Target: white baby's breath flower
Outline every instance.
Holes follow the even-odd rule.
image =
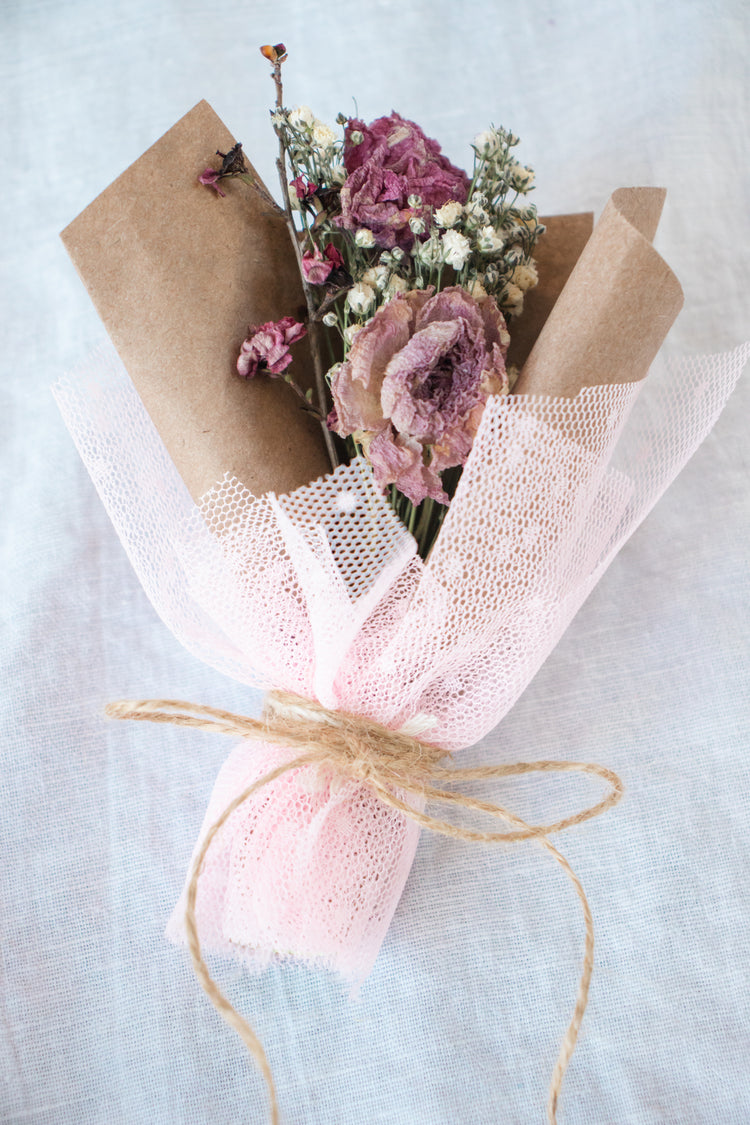
[[[337,139],[336,135],[330,127],[321,121],[315,120],[312,130],[312,141],[314,146],[320,150],[325,150],[331,148],[335,143]]]
[[[478,154],[483,156],[491,154],[497,146],[497,137],[494,130],[486,130],[481,132],[474,138],[473,147],[477,150]]]
[[[415,242],[412,251],[412,255],[421,263],[428,267],[434,267],[439,265],[444,261],[442,244],[437,232],[433,231],[429,238],[423,242]]]
[[[312,128],[316,119],[310,106],[302,105],[290,111],[288,115],[289,123],[296,129]]]
[[[489,216],[484,204],[483,198],[479,198],[476,196],[465,206],[465,215],[470,225],[475,226],[485,225],[489,220]]]
[[[532,259],[527,263],[516,266],[511,276],[511,282],[524,292],[536,286],[538,282],[538,276],[535,264]]]
[[[468,238],[459,232],[448,229],[442,237],[442,251],[444,261],[458,271],[462,269],[471,254],[471,245]]]
[[[360,315],[367,312],[375,302],[375,290],[368,284],[364,282],[357,282],[347,293],[346,302],[354,313]]]
[[[502,251],[505,242],[492,225],[489,224],[482,227],[477,233],[477,246],[480,251],[486,253],[497,253]]]
[[[359,228],[355,234],[355,243],[358,247],[365,248],[372,248],[375,244],[375,238],[373,232],[367,228]]]
[[[529,191],[534,182],[535,174],[533,169],[515,163],[511,171],[511,182],[514,189],[523,192]]]
[[[434,217],[436,224],[444,228],[453,228],[463,213],[463,208],[462,204],[454,200],[449,200],[436,211]]]

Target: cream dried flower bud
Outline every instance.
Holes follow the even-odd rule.
[[[288,115],[289,123],[296,129],[311,128],[316,120],[312,110],[309,106],[303,105],[290,111]]]
[[[487,224],[489,220],[489,216],[485,208],[484,200],[475,195],[469,203],[465,207],[465,214],[469,225],[474,226],[479,226]]]
[[[422,198],[418,195],[413,193],[408,196],[407,201],[407,205],[409,208],[416,209],[420,208],[422,205]]]
[[[334,185],[340,186],[345,182],[347,175],[345,166],[339,162],[331,166],[331,180]]]
[[[444,261],[442,244],[439,236],[434,230],[425,242],[415,242],[412,251],[412,255],[420,262],[429,267],[439,266]]]
[[[358,282],[347,293],[346,303],[354,313],[360,315],[367,312],[371,308],[375,301],[375,290],[368,284],[364,282]]]
[[[355,243],[358,247],[365,248],[372,248],[375,244],[375,238],[373,232],[367,228],[359,228],[355,234]]]
[[[396,263],[400,262],[404,259],[405,255],[404,251],[401,247],[395,246],[390,252],[391,259]]]
[[[471,280],[467,288],[470,295],[476,300],[480,300],[488,295],[486,290],[479,277],[477,277]]]
[[[407,292],[409,289],[409,285],[404,279],[397,275],[393,275],[389,280],[383,292],[389,299],[398,293]]]
[[[354,130],[349,133],[348,138],[349,143],[355,146],[359,146],[363,142],[364,138],[363,133],[359,130]]]
[[[371,287],[382,291],[385,287],[387,283],[389,272],[388,268],[384,266],[378,266],[376,267],[370,267],[361,277],[362,282]]]
[[[350,347],[355,337],[361,329],[361,325],[353,324],[355,325],[350,325],[345,329],[343,334],[346,342]]]
[[[436,211],[434,217],[436,224],[444,228],[453,228],[463,213],[463,208],[462,204],[454,200],[449,200]]]
[[[535,173],[531,168],[518,164],[513,169],[511,177],[511,181],[514,189],[523,192],[529,191],[533,185],[535,177]]]
[[[504,289],[501,299],[502,308],[509,313],[513,315],[517,315],[523,310],[523,292],[518,286],[511,282]]]
[[[471,254],[471,245],[467,237],[459,232],[448,229],[442,237],[442,250],[444,261],[458,271],[462,269]]]
[[[511,282],[524,292],[534,287],[538,284],[538,276],[535,264],[533,260],[529,260],[528,263],[517,265],[511,276]]]
[[[477,246],[480,251],[484,253],[497,253],[502,251],[505,242],[492,225],[489,224],[482,227],[477,233]]]
[[[483,156],[491,153],[497,146],[497,137],[494,130],[485,130],[476,135],[474,139],[473,146],[479,155]]]
[[[323,150],[331,148],[337,140],[336,135],[331,128],[321,121],[316,120],[313,126],[312,133],[312,140],[315,147]]]
[[[425,220],[418,216],[414,216],[409,219],[409,226],[412,232],[416,235],[424,233],[426,227]]]
[[[331,311],[325,314],[322,319],[322,323],[329,328],[337,325],[338,321],[336,313]]]

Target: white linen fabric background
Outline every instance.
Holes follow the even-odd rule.
[[[3,763],[0,778],[0,1121],[32,1123],[234,1123],[266,1120],[266,1092],[241,1043],[208,1005],[183,953],[162,938],[216,773],[231,743],[196,731],[106,723],[102,706],[115,697],[173,696],[256,713],[260,698],[196,662],[177,645],[142,594],[57,412],[48,385],[98,343],[103,331],[56,235],[78,212],[199,99],[208,98],[273,188],[275,144],[266,115],[274,92],[258,44],[284,40],[287,103],[308,103],[327,121],[356,104],[367,121],[395,109],[420,123],[456,164],[469,164],[471,138],[493,121],[521,134],[520,158],[536,168],[541,213],[601,209],[612,188],[633,184],[666,185],[670,192],[656,244],[683,282],[687,302],[666,346],[671,354],[727,350],[748,336],[750,213],[748,162],[750,19],[742,0],[581,4],[564,0],[528,4],[377,0],[365,4],[176,0],[6,0],[0,16],[3,93],[2,404]],[[622,774],[628,793],[618,809],[555,840],[585,884],[597,927],[597,968],[579,1045],[563,1089],[560,1125],[744,1125],[750,1118],[750,890],[750,712],[747,683],[749,378],[746,374],[714,432],[617,559],[511,714],[462,764],[558,757],[601,762]],[[560,1037],[571,1013],[582,954],[581,912],[570,885],[539,848],[490,849],[426,835],[374,971],[355,998],[335,979],[285,964],[257,978],[219,964],[219,981],[261,1034],[277,1078],[284,1125],[436,1125],[540,1122]],[[592,802],[595,786],[566,778],[507,783],[497,798],[527,817],[545,821]]]

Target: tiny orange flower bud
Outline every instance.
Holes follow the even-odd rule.
[[[287,52],[284,43],[280,43],[275,45],[264,45],[260,47],[261,54],[267,59],[274,64],[283,62],[287,56]]]

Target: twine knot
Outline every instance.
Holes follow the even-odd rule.
[[[328,710],[318,703],[282,691],[271,691],[265,698],[262,720],[266,723],[270,740],[277,741],[280,737],[284,744],[305,750],[335,771],[360,782],[415,791],[435,776],[435,767],[450,754],[447,750],[424,741],[405,730],[394,730],[366,717],[347,712]]]
[[[210,844],[232,814],[260,789],[288,772],[313,764],[325,765],[338,774],[368,785],[383,802],[430,830],[459,840],[494,844],[531,839],[540,844],[565,871],[581,903],[585,926],[584,961],[573,1015],[562,1042],[550,1084],[547,1111],[549,1122],[554,1125],[562,1081],[574,1049],[586,1005],[593,967],[593,919],[583,887],[564,856],[549,842],[548,835],[597,816],[621,800],[623,785],[616,773],[596,764],[547,760],[471,768],[447,768],[439,764],[450,752],[404,730],[392,730],[367,717],[326,708],[316,702],[284,691],[268,692],[260,720],[219,709],[172,700],[120,701],[106,706],[108,717],[188,726],[286,746],[297,755],[269,771],[234,798],[206,833],[193,865],[188,888],[185,927],[194,970],[208,997],[225,1020],[243,1039],[265,1079],[269,1092],[272,1125],[278,1125],[279,1115],[274,1082],[265,1052],[254,1030],[231,1005],[211,977],[201,952],[196,921],[197,885]],[[467,796],[444,787],[457,781],[490,781],[515,774],[571,771],[594,775],[608,782],[609,792],[597,803],[573,815],[548,825],[530,825],[501,805]],[[507,831],[482,831],[443,821],[415,809],[400,794],[440,802],[487,815],[511,826]]]

